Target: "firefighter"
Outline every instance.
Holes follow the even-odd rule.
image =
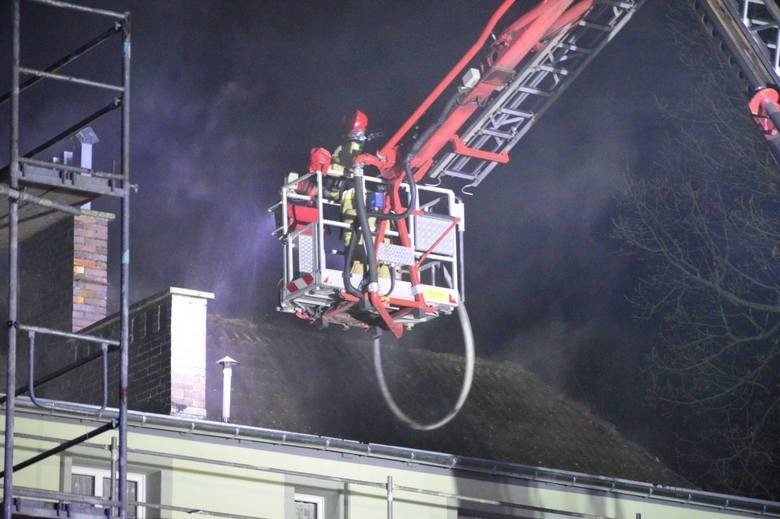
[[[361,110],[355,110],[351,115],[344,118],[343,122],[344,128],[345,142],[336,148],[332,154],[324,148],[313,148],[310,153],[308,173],[320,172],[323,176],[323,182],[324,196],[337,202],[340,197],[339,191],[345,172],[351,168],[356,157],[363,152],[364,145],[368,138],[366,132],[368,124],[368,117]],[[298,183],[294,189],[298,193],[313,197],[317,195],[316,181],[307,180]]]
[[[350,170],[354,163],[355,158],[363,152],[365,144],[369,138],[367,133],[368,125],[368,117],[361,110],[357,110],[344,119],[344,126],[346,141],[334,151],[331,169],[337,174]],[[357,216],[355,201],[355,188],[351,187],[342,191],[340,196],[341,218],[343,222],[350,225],[350,229],[345,229],[342,236],[344,245],[346,251],[353,237],[351,227]],[[363,240],[359,235],[351,269],[352,274],[362,274],[365,260],[365,253],[362,246]],[[369,211],[374,212],[381,210],[384,199],[384,192],[370,192],[366,194]],[[378,273],[380,277],[390,277],[388,265],[380,264]],[[376,218],[371,217],[368,225],[373,233],[376,229]]]

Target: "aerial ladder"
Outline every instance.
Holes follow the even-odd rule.
[[[347,122],[345,142],[333,152],[316,147],[312,149],[307,174],[290,173],[281,191],[281,200],[270,209],[276,213],[277,226],[274,232],[284,248],[283,275],[279,288],[279,310],[322,325],[390,332],[399,338],[415,325],[458,311],[466,340],[467,362],[473,363],[473,342],[464,305],[463,246],[465,215],[461,194],[470,195],[498,165],[509,163],[511,151],[545,112],[641,7],[645,0],[544,0],[518,16],[512,9],[516,0],[504,0],[489,19],[478,39],[406,121],[377,151],[367,153],[368,118],[358,110]],[[694,0],[706,23],[717,32],[751,91],[750,110],[776,157],[780,158],[778,75],[780,68],[780,12],[774,0]],[[389,396],[379,363],[376,367],[383,393],[395,415],[414,427],[427,429],[404,415]],[[454,413],[465,400],[472,372],[467,369],[463,387]],[[444,424],[455,415],[451,413],[435,426]]]

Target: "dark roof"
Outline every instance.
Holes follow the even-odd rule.
[[[368,336],[358,337],[336,330],[319,330],[301,323],[284,324],[258,323],[209,315],[208,330],[207,408],[209,419],[220,419],[222,374],[216,361],[227,354],[241,362],[233,371],[231,419],[234,423],[414,448],[651,482],[661,484],[691,486],[642,448],[626,439],[609,423],[597,417],[541,381],[518,364],[478,361],[471,396],[459,415],[445,427],[431,432],[413,431],[396,420],[383,402],[373,369],[372,348]],[[457,397],[463,371],[463,357],[394,345],[384,348],[386,376],[399,404],[413,416],[428,422],[446,412]]]

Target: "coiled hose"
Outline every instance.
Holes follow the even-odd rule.
[[[381,393],[388,407],[396,418],[415,430],[428,431],[437,429],[447,424],[458,414],[468,398],[473,380],[475,361],[475,351],[473,335],[470,321],[466,309],[465,305],[462,301],[457,308],[459,318],[464,339],[465,367],[463,381],[458,399],[450,411],[440,419],[428,424],[421,423],[408,416],[398,405],[394,399],[388,386],[384,374],[381,352],[381,329],[375,327],[375,333],[373,341],[373,347],[374,367]],[[452,281],[449,273],[446,269],[442,269],[447,282],[452,288]]]

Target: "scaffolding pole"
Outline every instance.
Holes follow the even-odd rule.
[[[9,210],[8,295],[7,344],[6,393],[7,397],[5,414],[3,499],[3,518],[10,519],[12,515],[13,493],[13,465],[16,365],[17,330],[16,325],[18,314],[18,200],[12,197],[8,198]],[[12,55],[11,74],[12,78],[11,97],[10,172],[9,185],[11,189],[19,191],[19,73],[20,49],[20,9],[19,0],[13,0],[12,27]]]
[[[129,220],[130,214],[130,165],[129,161],[130,143],[130,69],[131,48],[130,23],[129,13],[125,13],[122,37],[122,65],[123,87],[121,145],[121,172],[123,176],[123,191],[121,215],[121,254],[120,287],[120,365],[118,453],[118,487],[119,515],[120,519],[126,519],[127,495],[127,452],[128,356],[129,334],[129,294],[130,234]]]
[[[131,44],[129,14],[93,8],[56,0],[28,0],[46,6],[119,19],[112,27],[43,70],[22,67],[20,63],[20,0],[12,0],[12,38],[11,91],[0,99],[0,104],[10,99],[10,160],[7,185],[0,185],[0,194],[7,196],[9,207],[8,264],[8,308],[7,329],[8,344],[6,373],[4,450],[3,485],[3,518],[10,519],[17,504],[16,497],[25,497],[23,490],[14,495],[14,471],[61,452],[97,434],[118,428],[117,473],[118,493],[109,500],[100,503],[115,511],[119,519],[127,519],[127,433],[129,314],[129,255],[130,172],[129,109]],[[19,204],[23,202],[36,204],[71,215],[89,215],[111,219],[113,215],[69,206],[48,198],[38,197],[24,191],[22,184],[52,182],[46,179],[26,179],[21,168],[33,167],[66,171],[70,174],[105,180],[111,189],[98,190],[85,186],[67,185],[68,190],[96,194],[109,194],[121,197],[120,336],[118,340],[73,333],[19,323]],[[16,409],[15,396],[25,389],[31,391],[36,381],[31,361],[28,388],[16,388],[16,369],[18,334],[24,330],[31,334],[39,332],[64,338],[101,343],[104,362],[104,393],[107,382],[106,354],[109,346],[118,347],[120,355],[119,370],[118,418],[88,433],[14,466],[14,420]],[[20,131],[19,98],[22,90],[43,79],[67,81],[84,86],[108,89],[120,93],[111,103],[45,142],[22,158],[19,151]],[[31,157],[121,105],[121,172],[117,174],[35,160]],[[80,57],[113,35],[122,34],[121,85],[112,85],[53,72]],[[91,356],[41,378],[37,382],[47,381],[95,358]],[[35,76],[21,85],[20,78],[22,73]],[[113,190],[116,181],[122,181],[122,190]]]

